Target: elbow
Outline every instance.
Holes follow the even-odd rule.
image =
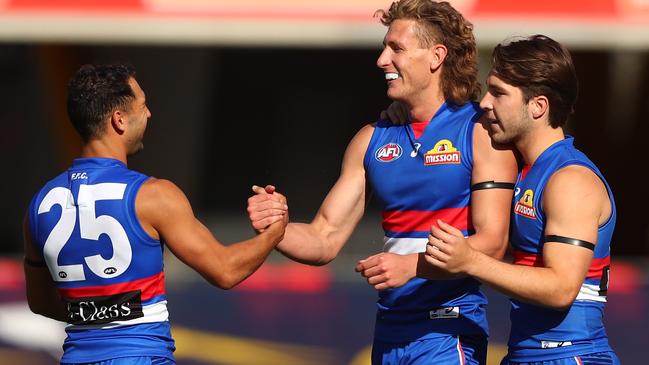
[[[575,289],[571,288],[569,289],[565,289],[555,293],[554,295],[550,296],[550,301],[551,302],[547,303],[550,308],[559,311],[566,311],[570,309],[576,298],[579,290],[579,288]]]
[[[333,261],[336,257],[336,253],[329,253],[331,254],[324,255],[316,261],[309,263],[313,266],[323,266]]]
[[[224,290],[229,290],[235,287],[238,283],[239,282],[228,281],[224,281],[216,284],[214,285]]]
[[[62,307],[60,308],[52,308],[42,304],[38,303],[32,303],[28,301],[28,306],[32,313],[46,317],[55,320],[65,322],[67,321],[67,316]]]
[[[243,280],[238,280],[232,275],[225,274],[221,273],[212,277],[206,278],[210,284],[221,289],[225,290],[229,290],[233,288],[239,284]]]
[[[338,255],[341,249],[344,244],[338,244],[330,243],[327,249],[323,251],[321,257],[311,265],[315,266],[323,266],[333,261]]]
[[[483,246],[483,249],[479,250],[485,254],[493,258],[498,260],[502,260],[506,253],[508,245],[508,235],[491,235],[485,239],[492,243],[487,246],[488,247]]]

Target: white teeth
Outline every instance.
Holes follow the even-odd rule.
[[[397,73],[385,73],[385,79],[388,80],[394,80],[398,78],[399,76],[399,74]]]

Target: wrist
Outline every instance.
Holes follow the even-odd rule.
[[[476,268],[477,268],[481,267],[481,263],[480,263],[482,259],[480,252],[476,250],[472,249],[471,248],[469,255],[469,259],[464,266],[461,271],[466,274],[471,276],[475,276],[476,272],[475,273]]]

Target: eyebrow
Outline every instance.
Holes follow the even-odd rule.
[[[397,40],[393,39],[388,38],[390,37],[385,37],[383,41],[383,45],[396,45],[402,47],[403,47],[403,44]]]
[[[503,88],[495,84],[491,83],[490,84],[487,80],[485,83],[488,89],[497,91],[503,93],[507,91]]]

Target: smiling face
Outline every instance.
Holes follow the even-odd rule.
[[[533,119],[530,113],[529,102],[525,102],[522,90],[519,88],[506,83],[493,74],[490,74],[486,81],[487,87],[487,92],[481,101],[480,106],[485,112],[484,116],[489,133],[492,140],[498,143],[514,143],[524,137],[533,128]]]
[[[412,104],[418,98],[420,94],[434,87],[433,74],[430,69],[436,55],[430,48],[422,48],[421,43],[417,35],[417,26],[416,21],[408,19],[399,19],[392,22],[384,39],[384,48],[377,61],[377,66],[383,70],[388,86],[387,95],[392,99]]]

